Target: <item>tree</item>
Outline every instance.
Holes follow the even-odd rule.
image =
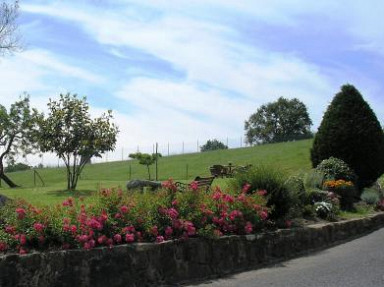
[[[341,159],[349,165],[355,172],[358,178],[358,185],[360,189],[373,183],[384,171],[384,135],[380,124],[375,114],[357,89],[351,85],[343,85],[339,93],[336,94],[324,115],[314,140],[313,146],[311,150],[311,160],[314,168],[323,160],[332,156]]]
[[[135,153],[129,154],[129,157],[133,159],[137,159],[139,160],[139,164],[145,165],[147,168],[148,175],[148,179],[151,180],[150,169],[150,165],[154,164],[158,158],[162,157],[163,156],[159,153],[150,155],[151,154],[136,152],[138,153]]]
[[[5,171],[6,173],[11,172],[22,171],[31,169],[31,166],[28,165],[23,163],[14,163],[16,164],[7,165],[9,166],[5,167]]]
[[[217,140],[218,139],[214,139],[212,140],[208,140],[204,145],[200,147],[201,152],[217,150],[222,149],[228,149],[228,146],[227,146],[223,143]]]
[[[246,140],[249,144],[260,143],[269,143],[280,142],[303,139],[313,137],[310,128],[312,122],[307,111],[305,104],[295,98],[291,100],[281,97],[276,102],[272,102],[261,106],[255,113],[251,115],[248,121],[245,121]]]
[[[67,172],[67,186],[68,190],[72,190],[76,189],[78,179],[85,165],[93,156],[100,157],[102,153],[113,150],[116,143],[116,138],[119,131],[116,125],[110,122],[113,119],[111,110],[99,117],[92,120],[88,112],[89,108],[86,98],[78,99],[76,95],[67,94],[61,95],[58,101],[50,100],[48,104],[49,116],[40,121],[40,147],[42,152],[51,152],[56,153],[58,157],[64,161]]]
[[[19,8],[18,1],[16,1],[12,4],[4,2],[1,4],[0,11],[0,53],[3,55],[17,51],[20,49],[20,43],[19,38],[17,34],[17,27],[16,20],[18,16],[18,10]]]
[[[5,175],[4,161],[8,161],[8,165],[13,165],[15,161],[15,157],[19,155],[25,156],[30,153],[34,153],[38,151],[37,139],[38,121],[41,119],[42,115],[38,113],[36,109],[32,109],[30,106],[29,96],[26,95],[11,105],[8,112],[4,106],[0,105],[0,150],[1,148],[0,157],[0,177],[10,188],[18,187],[12,180]]]

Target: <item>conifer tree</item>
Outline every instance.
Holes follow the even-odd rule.
[[[380,124],[375,114],[357,89],[352,85],[347,84],[341,87],[341,91],[335,95],[324,116],[314,140],[313,146],[311,150],[311,160],[314,168],[323,160],[332,156],[343,160],[354,170],[358,177],[358,185],[360,189],[370,185],[384,172],[384,134]]]

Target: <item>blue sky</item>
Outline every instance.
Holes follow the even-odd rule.
[[[69,92],[87,96],[95,116],[111,108],[121,131],[117,147],[151,146],[153,142],[167,143],[204,141],[213,138],[240,138],[244,133],[244,121],[262,104],[276,100],[280,96],[290,98],[297,97],[307,105],[315,131],[328,104],[344,83],[352,83],[358,88],[374,110],[380,121],[384,123],[384,36],[382,32],[384,8],[383,1],[343,0],[339,1],[271,0],[267,1],[177,0],[143,0],[139,1],[107,0],[56,1],[30,0],[21,2],[20,31],[25,47],[23,52],[0,60],[1,103],[11,104],[24,90],[30,94],[33,105],[44,111],[49,98],[57,98],[60,93]]]

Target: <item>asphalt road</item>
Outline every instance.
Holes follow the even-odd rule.
[[[346,287],[350,286],[357,287],[374,287],[384,286],[384,228],[379,230],[366,236],[311,255],[287,261],[277,265],[253,271],[246,272],[234,275],[221,279],[204,282],[186,286],[213,287],[226,287],[239,286],[250,287],[263,286],[274,287],[281,286],[288,287],[292,286],[299,287],[309,287],[314,286],[329,287],[337,286]]]

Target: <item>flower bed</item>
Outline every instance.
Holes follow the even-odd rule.
[[[155,193],[136,193],[130,194],[124,193],[120,190],[103,190],[98,194],[94,204],[86,204],[80,199],[69,198],[61,204],[52,207],[38,208],[23,201],[17,201],[0,210],[1,215],[0,226],[0,252],[16,251],[20,254],[25,254],[33,250],[70,249],[82,248],[87,250],[102,246],[112,247],[115,245],[138,242],[155,242],[159,243],[165,240],[182,239],[199,236],[209,238],[219,237],[225,235],[239,235],[256,233],[263,229],[268,221],[269,210],[266,206],[265,191],[250,192],[248,184],[240,191],[224,191],[217,187],[208,193],[198,191],[196,185],[192,183],[189,189],[183,193],[177,192],[174,181],[170,180],[163,183],[163,189]]]

